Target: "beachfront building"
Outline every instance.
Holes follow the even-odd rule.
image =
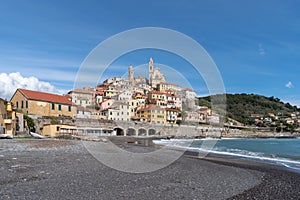
[[[166,122],[166,113],[165,109],[158,106],[154,104],[150,104],[145,107],[146,108],[142,108],[138,110],[137,111],[137,116],[140,120],[141,121],[152,122],[150,123],[165,124]]]
[[[179,109],[169,108],[164,109],[166,110],[166,119],[167,123],[172,124],[176,124],[178,119],[178,117],[181,111]]]
[[[91,118],[91,112],[85,108],[80,106],[77,106],[77,111],[76,118],[87,119]]]
[[[94,105],[93,99],[93,95],[94,89],[89,87],[85,87],[82,89],[75,89],[71,91],[68,92],[69,97],[70,96],[73,103],[74,104],[78,106],[85,107],[90,107]]]
[[[196,111],[184,111],[183,121],[190,124],[199,124],[200,120],[200,113]]]
[[[220,122],[220,116],[217,114],[213,113],[212,115],[207,116],[207,122],[210,124],[219,124]]]
[[[16,114],[12,107],[11,102],[9,102],[0,98],[0,134],[4,134],[15,135],[16,133],[16,123],[17,121]]]
[[[25,114],[39,116],[68,116],[72,117],[76,116],[77,112],[76,106],[72,105],[72,101],[71,101],[70,97],[42,92],[35,91],[23,89],[18,88],[14,94],[11,99],[15,109]]]
[[[130,112],[128,103],[125,103],[121,101],[115,101],[112,106],[111,106],[107,109],[102,111],[103,114],[100,115],[106,115],[108,120],[125,121],[130,121]]]
[[[60,135],[76,135],[78,131],[77,132],[77,127],[75,125],[63,124],[44,124],[41,130],[41,135],[46,136],[52,137],[56,137]]]

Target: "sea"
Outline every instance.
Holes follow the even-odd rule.
[[[157,144],[165,145],[174,147],[181,148],[191,151],[202,153],[202,155],[206,155],[210,153],[239,157],[242,159],[248,159],[269,164],[283,166],[290,170],[295,172],[300,173],[300,138],[270,138],[266,139],[258,138],[228,138],[222,139],[206,138],[204,139],[181,139],[159,140],[153,141]]]

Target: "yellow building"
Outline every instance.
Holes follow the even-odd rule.
[[[73,125],[59,124],[45,124],[42,129],[41,131],[41,135],[46,136],[54,137],[65,134],[74,135],[78,134],[77,133],[77,127]]]
[[[0,134],[6,134],[15,135],[16,131],[16,115],[12,108],[11,102],[7,102],[7,101],[0,98]]]
[[[136,112],[139,108],[140,109],[146,105],[145,101],[147,100],[143,99],[130,99],[129,102],[130,118],[135,118],[136,116]]]
[[[166,108],[167,104],[167,94],[162,92],[156,91],[153,90],[148,93],[148,97],[149,101],[151,104],[155,104],[160,107],[162,108]]]
[[[77,112],[76,106],[73,106],[71,101],[68,96],[64,96],[53,94],[35,91],[22,89],[17,89],[12,98],[11,101],[13,104],[15,109],[29,115],[44,116],[69,116],[74,117]]]
[[[147,106],[146,107],[141,109],[137,111],[137,115],[140,119],[144,121],[156,123],[161,124],[165,124],[166,122],[166,113],[165,109],[161,108],[160,107],[153,104],[151,104]]]
[[[111,84],[111,86],[110,84],[104,92],[104,96],[108,97],[112,97],[118,95],[120,93],[121,89],[120,87],[116,86]]]

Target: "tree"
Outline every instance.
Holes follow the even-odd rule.
[[[27,121],[27,125],[29,128],[33,128],[35,125],[34,120],[30,117],[28,115],[24,115],[25,120]]]

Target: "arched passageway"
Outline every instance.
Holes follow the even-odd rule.
[[[138,130],[138,136],[146,136],[147,134],[147,133],[146,129],[142,129],[142,128]]]
[[[155,129],[149,129],[148,131],[148,135],[151,136],[151,135],[155,135],[156,133]]]
[[[136,136],[136,130],[133,128],[128,128],[127,130],[127,134],[125,135],[130,136]]]
[[[121,128],[115,128],[114,131],[116,131],[116,135],[119,136],[124,136],[124,130]]]

